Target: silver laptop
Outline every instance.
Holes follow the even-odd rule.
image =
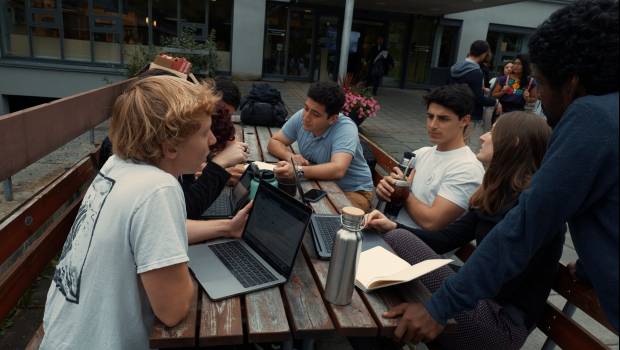
[[[217,300],[285,283],[289,278],[312,212],[310,208],[273,186],[261,181],[241,239],[221,239],[189,247],[190,267],[196,278],[212,300]]]
[[[231,218],[235,215],[237,211],[244,207],[249,201],[250,186],[252,178],[252,174],[249,166],[248,166],[236,185],[233,187],[226,186],[217,198],[201,216],[201,219],[209,220],[210,219],[222,219]]]

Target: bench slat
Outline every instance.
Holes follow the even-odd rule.
[[[233,297],[218,301],[212,301],[205,292],[201,290],[201,310],[200,319],[199,346],[209,346],[243,344],[243,334],[241,308],[241,302],[239,297]]]
[[[369,337],[378,335],[378,327],[359,294],[356,289],[353,294],[351,305],[343,306],[334,305],[328,302],[325,303],[340,334],[346,336],[356,336]],[[306,254],[308,254],[309,264],[313,274],[322,294],[324,290],[330,262],[317,259],[313,245],[307,244],[305,239],[304,243]],[[329,203],[328,199],[325,198],[316,203],[311,203],[314,212],[328,214],[337,212]],[[311,188],[318,188],[317,183],[307,182],[302,182],[302,190],[306,191]]]
[[[263,155],[263,161],[270,163],[274,163],[279,160],[274,156],[268,152],[268,145],[271,135],[268,128],[264,127],[257,127],[256,129],[262,155]]]
[[[545,306],[544,314],[538,322],[537,327],[552,339],[559,346],[565,350],[600,349],[608,349],[608,347],[602,343],[574,321],[565,315],[553,305],[547,302]]]
[[[617,335],[618,333],[611,324],[604,313],[597,296],[591,286],[575,280],[572,277],[567,267],[560,263],[559,262],[558,274],[553,289],[568,300],[572,304],[576,306],[590,316]]]
[[[150,348],[156,348],[185,347],[190,347],[195,346],[196,336],[196,327],[198,304],[198,293],[196,293],[190,307],[190,310],[186,318],[177,325],[173,327],[168,327],[156,319],[150,337]],[[197,288],[197,284],[194,280],[194,287]]]
[[[244,143],[248,144],[249,160],[253,161],[262,160],[261,152],[259,146],[257,139],[255,127],[247,125],[243,125]]]
[[[254,343],[271,342],[277,342],[291,339],[291,334],[279,287],[273,287],[268,289],[251,293],[244,296],[246,308],[246,317],[248,325],[248,342]]]
[[[238,124],[234,124],[235,130],[235,141],[242,142],[244,142],[244,132],[242,127]]]
[[[89,157],[85,157],[69,170],[48,185],[35,195],[17,211],[0,224],[0,264],[10,256],[47,221],[50,216],[55,212],[75,194],[83,184],[90,182],[96,173],[93,163]]]
[[[0,276],[0,319],[4,319],[10,311],[17,303],[19,299],[23,294],[32,284],[45,267],[60,250],[64,243],[77,214],[83,195],[66,209],[62,213],[58,219],[49,227],[44,232],[40,237],[36,239],[18,259],[4,274]]]
[[[284,295],[286,298],[285,302],[293,330],[295,338],[323,336],[327,335],[335,329],[327,310],[323,302],[319,289],[314,280],[306,261],[301,252],[297,257],[290,279],[283,287]]]

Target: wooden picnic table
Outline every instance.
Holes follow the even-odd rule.
[[[310,232],[306,232],[302,246],[302,254],[298,254],[290,279],[283,285],[219,301],[212,301],[200,287],[189,314],[179,325],[169,328],[156,320],[150,336],[151,348],[204,347],[250,343],[284,342],[285,347],[291,348],[293,338],[306,340],[311,344],[314,339],[331,336],[336,332],[347,337],[390,337],[397,324],[396,320],[383,318],[381,313],[405,301],[418,301],[428,296],[428,291],[419,283],[411,283],[399,288],[390,288],[369,293],[355,289],[351,304],[344,306],[333,305],[322,299],[330,261],[318,259]],[[236,138],[249,144],[250,159],[271,162],[278,161],[266,151],[269,137],[279,128],[256,127],[236,124]],[[350,202],[334,181],[303,181],[302,189],[319,188],[327,192],[327,197],[311,205],[315,213],[337,213]],[[291,149],[298,152],[295,143]]]

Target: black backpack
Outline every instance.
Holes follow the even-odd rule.
[[[254,125],[274,127],[281,127],[287,119],[288,112],[281,98],[280,92],[276,89],[265,83],[253,84],[251,91],[241,104],[240,108],[241,112],[241,121],[246,124],[250,125]]]

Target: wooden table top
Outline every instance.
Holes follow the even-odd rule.
[[[357,288],[354,292],[351,304],[344,306],[331,305],[322,298],[330,262],[318,259],[310,232],[306,232],[302,246],[302,254],[298,254],[290,279],[283,285],[219,301],[212,301],[200,287],[187,319],[171,329],[156,320],[150,336],[151,348],[203,347],[249,343],[276,342],[297,339],[326,337],[336,332],[344,336],[359,337],[391,336],[397,324],[396,320],[382,318],[382,313],[404,301],[418,301],[429,296],[429,292],[419,283],[411,283],[399,288],[390,288],[366,294]],[[236,139],[249,143],[250,159],[274,162],[278,160],[267,152],[268,139],[280,128],[245,126],[236,124]],[[302,189],[319,188],[327,192],[327,196],[318,202],[311,205],[315,213],[337,213],[350,203],[337,184],[331,181],[303,181]],[[298,153],[295,143],[291,149]]]

